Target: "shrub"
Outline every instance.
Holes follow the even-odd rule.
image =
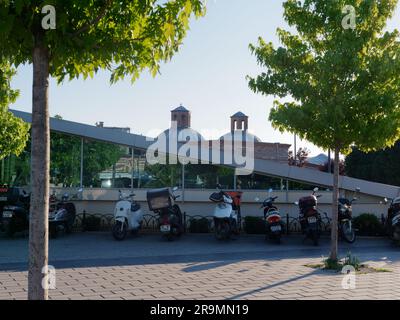
[[[358,230],[358,234],[364,236],[374,236],[381,235],[384,233],[384,229],[379,219],[376,215],[367,213],[365,213],[358,216],[353,219],[353,224],[354,228]]]
[[[361,266],[360,260],[356,257],[351,254],[351,252],[348,252],[343,262],[343,266],[349,266],[347,265],[353,266],[356,271],[360,270]]]
[[[352,252],[348,252],[345,258],[344,258],[340,260],[333,260],[329,258],[328,258],[323,261],[324,267],[325,268],[323,269],[340,271],[345,266],[352,266],[357,271],[359,271],[362,266],[359,259],[355,256],[350,253]]]
[[[189,222],[189,232],[192,233],[209,233],[210,229],[209,224],[209,222],[207,218],[203,218],[199,219],[191,219]]]
[[[89,231],[100,231],[101,219],[102,218],[91,215],[88,215],[83,222],[84,228],[84,230]]]
[[[259,217],[246,216],[244,219],[244,229],[247,234],[265,234],[266,230],[265,229],[265,223],[263,219]]]

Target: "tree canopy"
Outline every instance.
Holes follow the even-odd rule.
[[[15,71],[7,61],[1,59],[0,56],[0,160],[11,154],[19,155],[23,150],[26,144],[28,137],[29,125],[13,115],[8,109],[8,106],[15,101],[18,95],[18,90],[11,90],[10,82],[12,77],[15,73]]]
[[[147,0],[124,0],[120,1],[106,0],[93,0],[89,1],[73,0],[32,1],[28,0],[0,0],[0,54],[6,57],[16,66],[27,62],[32,63],[32,50],[38,42],[48,49],[50,60],[49,73],[61,82],[65,78],[92,77],[100,69],[105,69],[111,71],[111,81],[115,82],[127,75],[131,76],[132,80],[136,79],[144,69],[149,69],[154,76],[159,70],[159,61],[170,59],[177,50],[186,33],[190,17],[193,13],[198,16],[204,13],[204,6],[201,0],[179,0],[169,1]],[[45,5],[51,5],[55,8],[56,18],[55,29],[43,30],[41,21],[47,16],[41,12]]]
[[[267,70],[257,77],[249,79],[250,89],[266,95],[275,95],[280,98],[289,97],[290,101],[275,101],[270,116],[273,126],[281,131],[287,130],[325,149],[338,147],[345,154],[353,144],[366,151],[378,149],[394,143],[400,135],[400,110],[399,106],[400,84],[400,51],[398,30],[384,32],[387,21],[396,9],[397,0],[368,1],[354,0],[308,0],[302,1],[289,0],[284,3],[284,17],[290,26],[297,28],[297,34],[278,29],[278,36],[283,46],[278,48],[260,38],[257,46],[250,46],[259,64]],[[353,5],[356,11],[356,25],[354,30],[343,28],[342,21],[346,17],[342,11],[348,5]]]

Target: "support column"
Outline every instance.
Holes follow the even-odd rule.
[[[82,136],[81,140],[80,157],[80,188],[83,188],[83,160],[84,155],[83,151],[84,147],[84,139]]]
[[[134,164],[134,149],[132,148],[130,148],[131,152],[131,162],[132,166],[131,173],[131,190],[133,193],[134,186],[133,188],[134,176],[135,167]]]
[[[182,201],[184,204],[185,198],[185,166],[186,165],[182,164],[182,177],[181,175],[182,183],[181,181],[182,187]]]

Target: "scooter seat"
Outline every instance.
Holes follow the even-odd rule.
[[[136,211],[140,210],[141,207],[140,204],[136,203],[132,203],[131,206],[131,210],[132,212],[136,212]]]

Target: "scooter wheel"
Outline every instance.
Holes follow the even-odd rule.
[[[352,230],[350,231],[347,224],[344,224],[342,227],[342,236],[343,238],[346,242],[351,244],[355,242],[356,238],[356,237],[354,229],[350,229]]]
[[[120,241],[124,240],[126,238],[127,232],[127,227],[126,223],[122,223],[121,221],[117,221],[114,225],[112,229],[112,233],[115,240]]]

